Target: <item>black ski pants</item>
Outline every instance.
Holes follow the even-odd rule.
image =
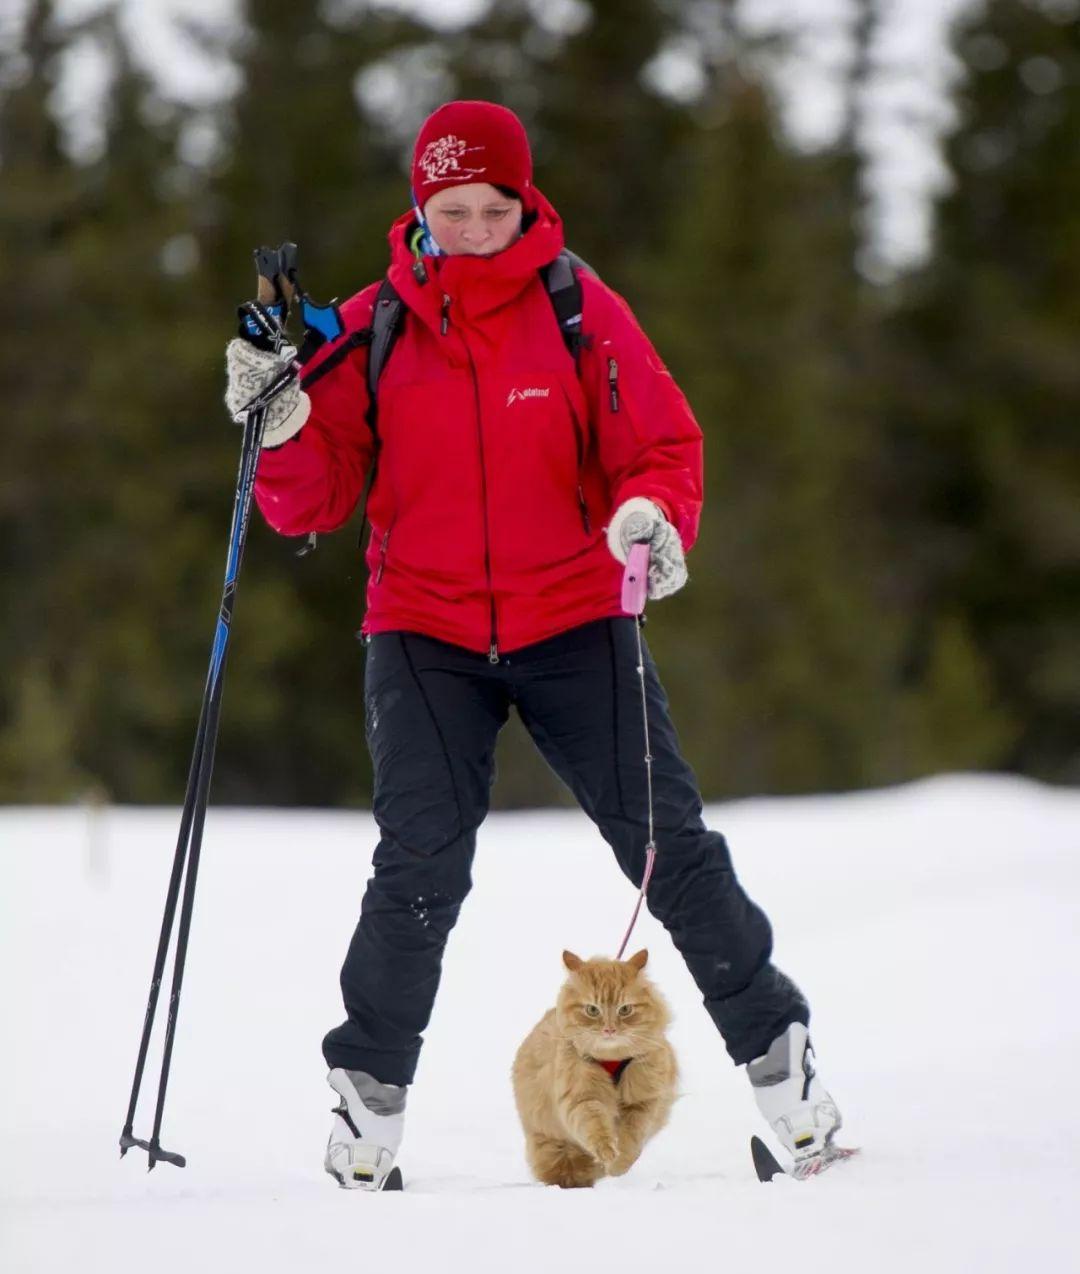
[[[488,810],[497,735],[514,704],[534,742],[609,843],[624,874],[640,887],[648,837],[641,697],[633,618],[596,620],[505,656],[494,666],[484,655],[420,635],[401,632],[377,634],[368,642],[365,678],[366,726],[374,770],[374,814],[381,833],[359,919],[340,977],[348,1019],[325,1036],[322,1049],[328,1066],[364,1070],[383,1083],[410,1084],[438,987],[445,944],[470,887],[476,833]],[[739,886],[724,837],[703,825],[701,799],[693,772],[683,758],[653,661],[645,647],[645,674],[651,743],[657,856],[646,902],[681,952],[733,1060],[740,1065],[765,1052],[772,1040],[794,1021],[808,1022],[808,1005],[794,984],[772,965],[770,923]]]

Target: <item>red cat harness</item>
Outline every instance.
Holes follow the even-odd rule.
[[[615,1060],[593,1059],[608,1072],[612,1079],[613,1083],[618,1084],[623,1072],[633,1059],[631,1057],[619,1060]]]

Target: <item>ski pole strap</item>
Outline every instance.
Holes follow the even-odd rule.
[[[241,325],[241,334],[254,343],[258,343],[261,339],[274,339],[268,336],[266,327],[262,324],[244,307],[240,307],[239,314]],[[276,323],[279,330],[284,327],[287,315],[287,307],[283,301],[269,304],[263,304],[259,307],[263,313]]]
[[[242,303],[237,310],[240,325],[239,335],[246,337],[259,348],[274,352],[282,340],[284,319],[287,314],[287,307],[284,302],[265,303],[258,300]]]
[[[305,294],[301,294],[301,315],[305,330],[305,346],[312,345],[312,353],[324,343],[338,340],[346,329],[337,304],[317,305]]]
[[[286,241],[277,250],[265,249],[259,251],[266,254],[265,267],[273,272],[275,284],[286,302],[298,301],[305,335],[300,350],[300,361],[305,364],[322,345],[337,341],[346,331],[338,305],[333,302],[323,305],[315,303],[302,288],[298,272],[298,248],[294,242]],[[263,272],[263,259],[258,252],[256,256],[261,276]]]

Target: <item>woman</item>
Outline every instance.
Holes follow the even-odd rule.
[[[643,875],[647,821],[634,621],[620,611],[620,580],[630,546],[642,540],[650,545],[649,596],[666,597],[687,582],[684,553],[695,540],[702,495],[701,434],[688,405],[621,297],[582,271],[581,348],[571,356],[541,272],[564,249],[560,218],[534,184],[528,138],[515,114],[489,102],[451,102],[435,112],[419,130],[412,169],[413,208],[392,227],[389,279],[406,308],[403,326],[378,382],[377,418],[370,418],[363,345],[316,378],[325,350],[304,368],[309,393],[297,387],[272,406],[254,494],[269,525],[287,536],[336,529],[353,514],[380,442],[369,506],[365,697],[380,842],[341,979],[347,1019],[322,1042],[331,1086],[340,1097],[324,1165],[345,1187],[381,1188],[401,1140],[405,1101],[435,997],[444,946],[468,890],[476,832],[487,811],[496,737],[513,703],[542,754],[592,818],[635,887]],[[758,1106],[795,1156],[817,1155],[840,1125],[839,1113],[810,1066],[807,1001],[772,964],[769,922],[738,885],[723,836],[704,827],[696,779],[682,756],[654,664],[645,656],[658,855],[647,901],[685,959],[735,1064],[747,1064]],[[229,346],[229,405],[236,410],[269,377],[273,357],[237,339]],[[348,331],[370,328],[379,284],[371,284],[340,308]]]

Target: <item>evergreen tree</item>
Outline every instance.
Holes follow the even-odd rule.
[[[1080,774],[1080,454],[1076,441],[1080,383],[1075,347],[1080,309],[1080,172],[1080,16],[1073,5],[994,0],[959,23],[953,41],[964,70],[957,100],[958,127],[947,149],[954,187],[940,207],[936,253],[896,321],[893,524],[918,551],[923,568],[911,601],[926,617],[920,643],[911,651],[915,675],[956,665],[958,714],[983,706],[984,727],[944,756],[938,744],[938,763],[1005,768],[1060,781],[1076,781]]]
[[[658,231],[672,202],[679,197],[675,161],[679,142],[694,128],[690,110],[667,99],[651,87],[645,72],[667,41],[682,32],[677,6],[650,0],[588,0],[559,29],[559,16],[525,0],[510,0],[492,7],[448,47],[447,70],[457,96],[498,100],[518,112],[530,133],[538,184],[563,216],[569,245],[611,280],[625,276],[631,254],[658,243]]]
[[[428,28],[363,8],[333,24],[320,8],[277,0],[249,0],[243,37],[232,53],[242,76],[242,90],[220,115],[224,154],[213,171],[199,226],[204,278],[216,305],[206,322],[206,349],[214,364],[217,385],[203,399],[212,409],[190,425],[204,447],[212,436],[221,440],[215,478],[220,497],[228,497],[238,437],[219,408],[224,342],[232,334],[235,305],[255,291],[252,251],[258,244],[298,243],[303,283],[317,299],[346,298],[385,273],[388,260],[387,232],[392,220],[408,207],[408,188],[395,142],[361,112],[355,89],[358,73],[400,46],[428,37]],[[364,801],[370,792],[369,762],[363,745],[362,652],[357,639],[365,586],[357,519],[336,535],[320,537],[316,553],[297,559],[297,543],[278,538],[255,511],[234,624],[233,651],[215,782],[217,799],[327,804]],[[222,547],[228,527],[220,522]]]
[[[172,288],[161,266],[162,249],[189,220],[166,191],[163,179],[175,140],[175,122],[163,114],[150,124],[144,109],[153,92],[131,63],[110,10],[97,19],[92,33],[112,56],[103,155],[93,164],[75,165],[61,151],[41,87],[60,49],[48,50],[48,5],[40,4],[30,17],[25,44],[31,76],[3,105],[17,139],[4,147],[7,242],[16,244],[9,275],[30,321],[5,347],[16,385],[13,426],[4,438],[23,452],[14,462],[28,497],[5,541],[13,553],[9,578],[17,589],[5,638],[12,643],[18,706],[3,746],[14,762],[5,774],[14,791],[70,797],[87,783],[127,799],[159,799],[171,773],[168,734],[181,707],[175,691],[186,618],[177,583],[182,577],[184,531],[199,532],[184,510],[186,477],[172,413],[183,403],[192,366],[172,332],[185,329],[186,291]],[[37,739],[50,737],[65,753],[46,768]]]
[[[75,758],[76,722],[66,695],[64,652],[48,628],[57,613],[49,606],[50,574],[62,546],[72,403],[71,364],[82,357],[69,297],[72,269],[69,248],[73,227],[88,214],[87,190],[67,162],[56,123],[45,106],[55,85],[62,48],[54,32],[52,4],[36,0],[28,11],[20,47],[4,56],[0,94],[0,261],[8,297],[17,298],[17,315],[0,343],[0,379],[5,387],[5,425],[0,434],[0,548],[5,622],[0,637],[0,655],[6,672],[0,692],[0,796],[9,799],[54,799],[72,794],[86,779]]]
[[[356,76],[392,56],[413,114],[437,92],[502,100],[522,114],[533,138],[539,183],[565,217],[568,241],[629,299],[694,405],[706,433],[707,502],[689,590],[662,604],[648,630],[706,796],[851,787],[949,768],[998,766],[1068,782],[1079,775],[1077,621],[1080,608],[1080,453],[1075,445],[1080,103],[1080,15],[1064,0],[991,0],[957,26],[959,125],[947,151],[956,184],[941,206],[935,254],[918,277],[881,290],[854,272],[860,206],[857,99],[873,72],[873,0],[860,0],[850,119],[835,147],[807,156],[785,142],[757,61],[738,46],[733,6],[592,0],[561,33],[550,10],[511,0],[451,36],[365,6],[322,7],[249,0],[234,58],[243,88],[216,112],[217,154],[196,167],[179,159],[191,112],[164,100],[134,65],[113,10],[61,29],[48,0],[32,0],[19,47],[0,67],[0,265],[17,310],[0,350],[6,425],[0,436],[0,544],[5,622],[0,641],[0,800],[56,800],[98,790],[124,801],[178,800],[184,785],[221,581],[240,435],[223,412],[223,351],[237,302],[252,293],[254,246],[296,239],[305,282],[317,297],[347,296],[385,272],[387,226],[408,204],[403,137],[359,106]],[[368,799],[358,628],[364,583],[354,524],[302,561],[255,517],[235,625],[213,799],[344,804]],[[68,155],[48,103],[67,47],[93,37],[111,60],[101,156]],[[659,51],[694,30],[713,69],[707,97],[688,105],[664,100],[644,72]],[[501,804],[559,800],[559,788],[518,732],[502,752]],[[705,39],[712,20],[729,24],[727,41]]]
[[[900,620],[878,603],[872,503],[865,483],[873,439],[862,380],[863,348],[874,305],[854,272],[857,193],[855,159],[841,147],[815,155],[796,154],[778,134],[768,92],[732,59],[720,65],[688,155],[688,178],[646,317],[698,414],[706,434],[706,499],[700,540],[690,560],[691,587],[666,606],[653,640],[686,716],[682,729],[705,791],[713,796],[856,786],[886,778],[885,742],[891,725],[891,674],[900,637]]]

